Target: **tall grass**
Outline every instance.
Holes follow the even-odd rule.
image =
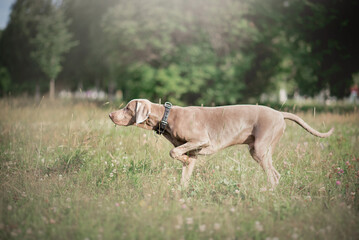
[[[251,159],[246,146],[235,146],[210,156],[199,158],[188,189],[181,189],[179,182],[181,175],[181,164],[168,156],[171,146],[164,138],[147,131],[133,127],[115,127],[108,118],[108,113],[117,106],[99,106],[89,103],[39,103],[13,99],[0,101],[0,239],[357,239],[359,235],[359,149],[359,117],[357,113],[343,115],[327,114],[300,114],[308,123],[319,130],[325,131],[334,126],[336,131],[330,138],[322,139],[314,137],[292,122],[287,122],[287,129],[274,154],[274,165],[282,176],[278,187],[271,191],[261,167]]]

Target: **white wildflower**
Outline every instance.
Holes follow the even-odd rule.
[[[299,235],[297,233],[293,233],[292,235],[292,239],[298,239]]]
[[[189,225],[193,224],[193,218],[189,217],[190,218],[186,218],[186,224]]]
[[[256,221],[255,224],[255,228],[258,232],[262,232],[264,229],[262,224],[258,221]]]
[[[219,230],[221,226],[219,223],[214,223],[214,228],[215,230]]]
[[[307,195],[309,196],[305,196],[305,200],[311,202],[309,201],[313,201],[312,200],[311,196]]]

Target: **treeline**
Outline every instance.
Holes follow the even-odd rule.
[[[190,0],[64,0],[60,1],[44,0],[17,0],[13,6],[9,23],[0,35],[0,86],[2,95],[12,94],[54,91],[55,81],[57,89],[103,89],[113,94],[118,90],[122,91],[125,99],[137,98],[162,99],[190,104],[228,104],[242,102],[251,98],[258,99],[261,93],[285,87],[291,95],[296,91],[304,95],[313,95],[324,89],[329,88],[333,96],[342,97],[348,94],[353,74],[359,71],[359,52],[356,21],[359,1],[323,0],[286,0]]]

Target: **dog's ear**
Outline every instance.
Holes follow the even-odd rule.
[[[150,105],[148,103],[141,101],[137,101],[136,108],[136,124],[142,123],[143,122],[147,119],[151,112]]]

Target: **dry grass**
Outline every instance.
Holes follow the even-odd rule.
[[[181,175],[181,165],[169,157],[170,143],[150,132],[132,127],[124,128],[115,128],[108,118],[109,106],[98,106],[89,103],[43,102],[39,105],[27,100],[0,100],[0,184],[0,239],[248,239],[356,239],[359,234],[359,205],[358,201],[359,175],[359,117],[357,113],[344,115],[322,114],[317,115],[301,114],[303,118],[315,128],[324,131],[333,125],[336,129],[334,135],[327,139],[319,139],[312,136],[293,123],[288,122],[287,129],[276,150],[274,164],[282,176],[280,185],[273,191],[269,191],[265,175],[257,164],[251,159],[245,146],[233,147],[201,159],[196,167],[189,189],[183,191],[178,183]]]

